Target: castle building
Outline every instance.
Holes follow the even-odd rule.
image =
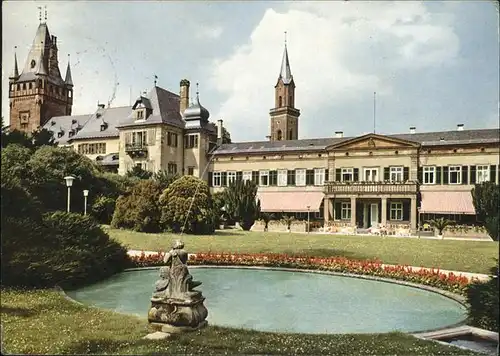
[[[233,143],[221,120],[211,123],[209,111],[201,105],[198,88],[194,100],[190,104],[190,81],[180,80],[179,95],[155,85],[150,91],[139,96],[131,106],[111,107],[99,104],[94,112],[85,115],[71,116],[72,82],[69,63],[65,80],[61,78],[58,68],[56,38],[50,36],[45,22],[39,27],[22,73],[18,73],[16,57],[13,75],[10,80],[11,126],[30,133],[40,125],[51,131],[59,145],[75,150],[112,171],[124,174],[135,166],[154,172],[164,170],[172,174],[193,175],[206,180],[213,192],[221,191],[234,179],[250,180],[258,184],[258,195],[262,212],[293,215],[299,219],[309,218],[324,227],[365,229],[380,226],[396,229],[401,228],[415,233],[419,223],[435,216],[446,216],[464,224],[474,223],[476,218],[471,193],[474,184],[489,181],[498,183],[500,174],[499,153],[499,128],[467,130],[460,123],[454,130],[434,132],[419,132],[411,126],[408,133],[390,134],[369,134],[346,138],[340,130],[330,137],[313,139],[299,139],[299,111],[295,106],[295,86],[286,45],[284,50],[277,82],[274,88],[275,105],[270,111],[270,132],[267,141]]]
[[[52,116],[71,115],[73,100],[73,85],[70,66],[68,61],[65,79],[62,78],[59,68],[57,37],[50,34],[47,24],[40,22],[24,66],[20,74],[18,69],[17,54],[14,58],[14,69],[12,74],[9,78],[10,120],[10,128],[19,130],[29,134],[43,126]]]

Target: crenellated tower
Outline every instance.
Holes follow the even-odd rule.
[[[285,44],[280,71],[277,83],[275,86],[275,107],[270,110],[270,141],[289,140],[298,140],[298,119],[300,115],[300,111],[295,108],[295,84],[291,72],[287,49],[286,39]]]
[[[21,73],[19,73],[16,53],[14,60],[14,70],[12,75],[9,79],[10,119],[10,127],[30,134],[46,123],[51,117],[58,116],[71,115],[73,100],[73,85],[69,63],[69,57],[65,80],[62,77],[59,69],[57,37],[50,35],[46,21],[42,23],[40,15],[40,22],[32,45]]]

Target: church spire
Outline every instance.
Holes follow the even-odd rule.
[[[72,87],[73,85],[71,73],[70,64],[70,54],[68,54],[68,62],[65,79],[65,84],[66,86],[70,86]]]
[[[287,49],[286,32],[285,30],[285,42],[284,49],[281,66],[280,72],[278,80],[280,79],[282,80],[284,84],[290,84],[290,83],[293,79],[291,72],[290,66]]]
[[[15,46],[14,61],[15,62],[14,65],[13,78],[17,78],[19,77],[19,73],[17,59],[17,54],[16,52],[17,46]]]

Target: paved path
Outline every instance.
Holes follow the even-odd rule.
[[[452,273],[456,275],[461,275],[466,277],[470,279],[472,278],[476,278],[480,280],[485,281],[489,279],[490,278],[488,275],[484,274],[473,273],[467,272],[456,271],[444,270],[440,269],[440,272],[447,274]],[[143,251],[146,256],[150,255],[154,255],[158,253],[159,252],[153,251],[132,250],[128,250],[128,254],[131,256],[138,256],[142,254]],[[430,268],[411,266],[407,266],[410,267],[415,271],[418,271],[423,269],[426,270],[433,270]],[[394,266],[396,265],[382,264],[382,266]],[[192,255],[197,255],[195,254],[189,254]]]

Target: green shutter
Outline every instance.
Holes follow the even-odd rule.
[[[359,181],[359,168],[354,168],[353,171],[353,181]]]
[[[476,166],[470,166],[470,184],[475,184],[476,182]]]
[[[462,184],[467,185],[468,183],[468,166],[462,166]]]
[[[408,181],[409,179],[409,167],[403,167],[403,181]]]
[[[417,178],[420,184],[424,183],[423,182],[423,168],[421,167],[419,167],[417,173]]]
[[[443,184],[449,184],[449,167],[445,166],[443,168]]]
[[[211,187],[213,186],[213,172],[208,172],[208,186]]]
[[[222,172],[221,175],[221,186],[225,187],[226,185],[227,187],[227,172]]]
[[[406,200],[402,202],[403,212],[403,220],[405,221],[409,221],[410,219],[410,203]]]
[[[242,171],[237,171],[236,174],[236,180],[242,180]]]
[[[277,184],[277,171],[274,170],[269,172],[269,185],[272,186],[276,186]]]
[[[306,170],[306,185],[314,185],[314,170]]]
[[[338,167],[335,171],[335,181],[339,182],[340,180],[341,182],[341,169],[339,168]]]
[[[324,181],[327,182],[328,182],[329,178],[329,170],[327,167],[325,170],[325,174]]]
[[[436,180],[435,178],[436,184],[443,184],[442,181],[442,168],[444,167],[438,166],[436,168]]]
[[[384,179],[385,181],[389,181],[390,179],[390,168],[388,167],[384,167]]]
[[[490,182],[495,182],[496,180],[496,165],[491,165],[490,168]]]
[[[341,202],[335,202],[334,207],[335,205],[335,218],[336,220],[340,220],[341,218]]]

